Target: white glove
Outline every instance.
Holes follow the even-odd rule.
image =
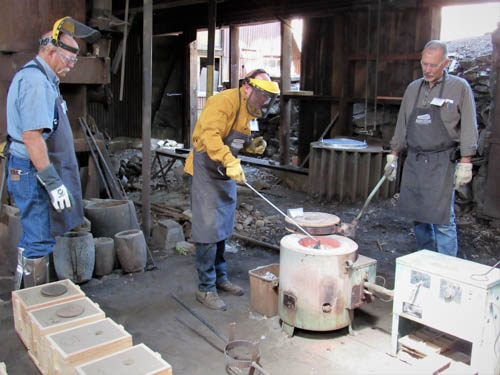
[[[388,154],[386,160],[387,160],[386,165],[384,169],[384,173],[388,180],[390,181],[394,181],[396,177],[398,156],[393,154]]]
[[[41,171],[36,173],[37,178],[47,191],[51,200],[51,202],[55,210],[59,212],[65,209],[71,209],[72,203],[72,198],[71,194],[67,189],[60,178],[57,172],[52,164]]]
[[[65,185],[61,185],[53,190],[49,191],[49,195],[54,209],[59,212],[65,209],[71,209],[71,200],[70,195]]]
[[[462,185],[464,185],[468,183],[472,180],[472,167],[473,167],[472,163],[458,163],[455,172],[455,188],[457,189]]]

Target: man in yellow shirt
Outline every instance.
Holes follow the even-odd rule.
[[[198,290],[195,298],[210,309],[225,310],[227,306],[218,295],[217,289],[236,295],[243,295],[242,288],[228,281],[226,263],[224,259],[225,241],[232,235],[236,205],[236,182],[246,182],[244,173],[237,156],[240,151],[261,154],[265,151],[266,143],[261,136],[251,140],[249,121],[258,118],[265,117],[279,93],[279,87],[264,70],[258,69],[245,78],[240,89],[229,89],[209,98],[196,124],[192,137],[193,149],[186,161],[185,172],[192,176],[191,196],[192,218],[192,239],[196,245],[196,263],[198,275]]]

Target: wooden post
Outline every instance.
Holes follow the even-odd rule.
[[[153,12],[152,0],[144,0],[143,25],[143,73],[142,124],[142,140],[143,144],[142,151],[142,176],[143,180],[142,193],[142,228],[146,239],[150,238],[150,215],[151,209],[150,204],[151,150],[151,114],[152,92],[152,46]]]
[[[186,50],[186,60],[185,58],[187,68],[186,87],[187,99],[185,103],[186,122],[187,126],[185,128],[189,130],[188,134],[185,130],[183,136],[184,143],[188,148],[192,147],[192,135],[197,120],[198,110],[198,90],[197,86],[198,82],[199,64],[197,50],[197,43],[195,39],[187,45]]]
[[[207,73],[206,96],[207,99],[213,95],[214,87],[214,81],[215,43],[216,16],[216,0],[209,0],[208,21],[208,35],[207,58]]]
[[[281,93],[290,91],[291,85],[291,67],[292,45],[292,33],[290,24],[290,20],[281,20]],[[280,119],[280,164],[286,166],[289,162],[290,134],[291,116],[291,101],[282,95],[280,97],[280,110],[281,114]]]
[[[239,88],[239,80],[240,76],[239,67],[240,56],[239,39],[239,27],[231,24],[230,29],[230,82],[231,88]]]

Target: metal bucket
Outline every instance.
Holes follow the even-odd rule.
[[[57,275],[60,280],[65,279],[69,279],[76,283],[80,283],[91,280],[95,263],[95,248],[92,234],[88,232],[68,232],[61,236],[57,236],[53,252],[54,265]]]
[[[357,258],[357,244],[349,238],[337,235],[321,236],[315,238],[321,242],[321,249],[312,248],[315,242],[309,237],[299,234],[291,234],[282,238],[280,245],[280,266],[278,307],[281,320],[290,326],[313,331],[327,331],[339,329],[350,325],[353,318],[346,307],[347,293],[350,293],[349,286],[349,267]]]

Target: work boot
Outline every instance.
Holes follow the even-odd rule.
[[[227,280],[217,285],[218,289],[229,293],[238,296],[240,296],[244,294],[243,289],[239,286],[232,283],[228,280]]]
[[[207,307],[211,309],[217,310],[221,310],[225,311],[227,307],[223,300],[219,297],[216,291],[210,291],[206,292],[200,291],[196,291],[196,300],[201,303]]]

